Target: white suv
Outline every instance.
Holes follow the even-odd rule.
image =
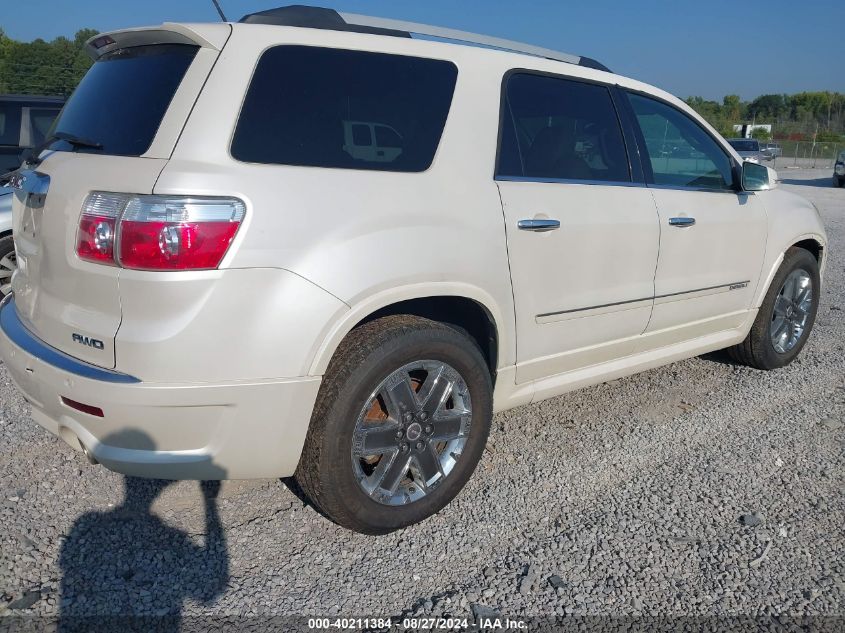
[[[290,8],[255,14],[236,24],[173,24],[101,34],[87,45],[96,62],[66,105],[52,139],[32,163],[12,176],[18,269],[0,314],[0,353],[38,423],[110,469],[131,475],[167,478],[262,478],[294,475],[321,511],[348,528],[376,534],[412,524],[443,508],[468,481],[482,455],[493,413],[717,349],[730,348],[737,360],[765,370],[791,363],[806,342],[816,316],[827,241],[817,209],[798,196],[777,189],[774,170],[743,161],[713,129],[681,101],[651,86],[613,74],[592,60],[479,36],[316,9]],[[360,144],[402,150],[386,153],[349,151],[351,129],[362,121],[370,134],[392,129],[388,140]],[[432,40],[437,36],[490,45],[486,48]],[[409,30],[430,38],[408,39]]]

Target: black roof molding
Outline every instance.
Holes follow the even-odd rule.
[[[362,33],[410,38],[413,33],[461,44],[468,44],[503,50],[572,64],[607,72],[611,72],[607,67],[593,59],[509,40],[451,29],[390,19],[347,13],[341,13],[332,9],[302,5],[292,5],[245,15],[239,22],[246,23],[309,28]]]
[[[603,71],[608,72],[612,72],[608,67],[594,59],[587,57],[582,56],[580,60],[578,65],[585,67]]]
[[[298,27],[362,33],[410,38],[411,34],[405,31],[364,26],[347,23],[337,11],[332,9],[302,5],[292,5],[244,15],[239,22],[243,23]]]

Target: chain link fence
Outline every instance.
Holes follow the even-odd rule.
[[[775,167],[783,169],[788,167],[832,169],[840,152],[845,151],[845,143],[839,142],[787,141],[773,141],[780,145],[781,151],[774,161]]]

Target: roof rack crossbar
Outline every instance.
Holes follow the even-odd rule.
[[[467,44],[472,44],[564,62],[609,72],[608,68],[593,59],[515,41],[442,27],[351,13],[342,13],[329,9],[299,5],[293,5],[247,15],[242,18],[241,22],[282,25],[350,31],[407,37],[413,34]]]

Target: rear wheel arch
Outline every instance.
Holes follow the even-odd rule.
[[[316,355],[311,370],[311,375],[322,375],[342,342],[354,329],[379,318],[392,315],[407,315],[419,317],[446,324],[460,331],[478,345],[494,381],[497,368],[505,352],[504,346],[508,344],[503,338],[503,326],[501,316],[496,313],[492,301],[486,301],[477,296],[457,294],[432,294],[398,299],[391,301],[376,301],[351,311],[328,335]]]

